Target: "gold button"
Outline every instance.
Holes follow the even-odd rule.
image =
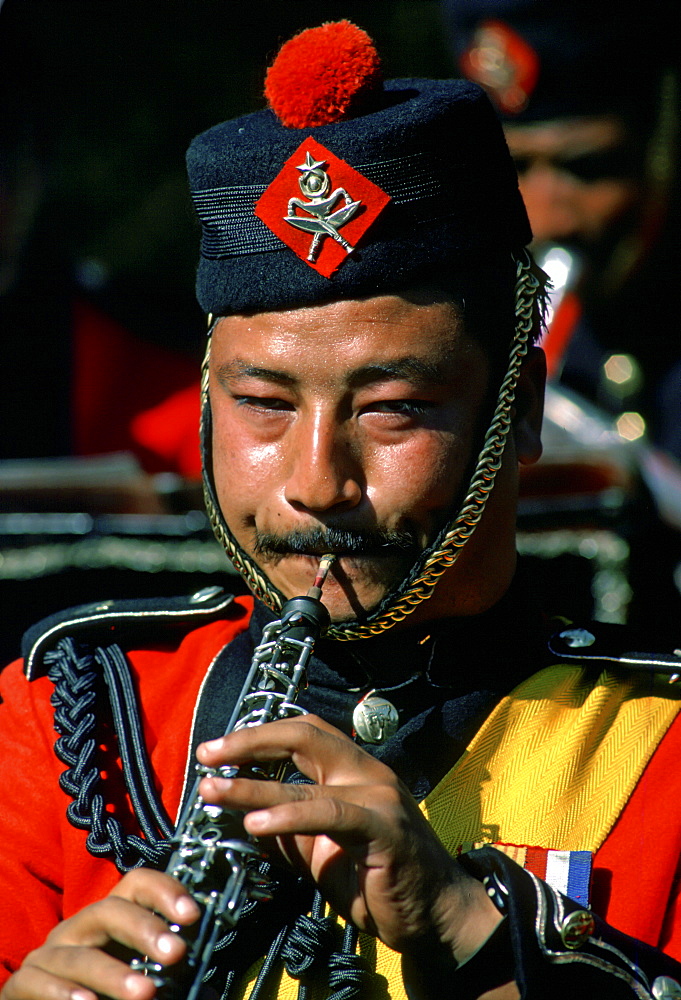
[[[664,976],[659,976],[654,981],[652,987],[652,994],[655,1000],[681,1000],[681,985],[675,980],[670,977]]]
[[[587,940],[594,930],[595,926],[595,922],[591,913],[586,910],[577,910],[567,915],[563,921],[560,932],[563,943],[568,949],[573,950],[580,948]]]

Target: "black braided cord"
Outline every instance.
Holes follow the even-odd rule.
[[[381,978],[375,975],[366,960],[356,953],[357,929],[348,922],[343,932],[334,918],[324,916],[324,900],[317,891],[311,914],[298,916],[281,946],[281,956],[290,977],[301,980],[297,1000],[307,1000],[308,988],[327,984],[331,991],[327,1000],[355,1000],[362,997],[379,997]]]
[[[172,825],[153,785],[151,769],[143,737],[132,677],[125,655],[119,646],[99,647],[93,651],[65,637],[45,657],[49,677],[55,686],[51,701],[55,711],[54,726],[59,735],[54,747],[57,758],[68,767],[59,778],[60,786],[73,800],[67,807],[68,820],[77,828],[89,830],[86,847],[95,857],[111,857],[121,874],[143,865],[163,868],[171,852]],[[316,891],[310,916],[301,913],[278,930],[248,1000],[258,1000],[281,960],[291,977],[300,980],[298,1000],[307,1000],[308,988],[325,986],[331,991],[327,1000],[357,1000],[364,997],[388,996],[380,987],[383,978],[375,975],[366,960],[356,953],[357,930],[349,923],[343,931],[333,918],[325,917],[323,898]],[[127,789],[143,836],[125,833],[119,820],[106,812],[96,734],[101,707],[101,677],[105,682]],[[234,948],[249,919],[224,936],[216,951]],[[238,982],[233,970],[225,976],[223,997],[227,997]],[[260,908],[254,900],[244,906],[243,918]],[[297,773],[288,779],[294,782],[310,780]],[[218,969],[214,967],[206,978],[209,983]]]
[[[77,828],[89,830],[86,845],[89,852],[97,857],[111,857],[122,874],[140,866],[160,867],[170,855],[171,846],[167,839],[172,832],[172,827],[149,776],[151,772],[146,752],[138,713],[131,709],[135,697],[132,679],[125,656],[117,645],[93,651],[78,647],[72,638],[64,638],[45,657],[48,674],[55,686],[51,700],[55,711],[55,728],[60,735],[54,746],[56,755],[68,768],[60,776],[60,787],[75,800],[67,807],[68,820]],[[98,718],[96,708],[102,672],[106,682],[126,782],[143,836],[125,833],[119,820],[107,812],[102,792],[101,762],[98,758],[96,733]]]
[[[173,826],[153,785],[152,774],[137,710],[136,694],[127,659],[118,645],[97,648],[94,653],[95,659],[102,667],[109,694],[115,730],[118,738],[125,780],[141,830],[146,840],[156,842],[169,839],[173,833]]]

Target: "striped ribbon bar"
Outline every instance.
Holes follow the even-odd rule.
[[[589,891],[593,854],[586,850],[560,850],[500,843],[486,845],[483,841],[467,845],[462,845],[461,852],[486,846],[491,846],[503,852],[518,864],[544,881],[555,890],[565,895],[585,908],[589,908]]]

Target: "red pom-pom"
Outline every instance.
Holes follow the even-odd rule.
[[[350,117],[360,109],[367,96],[380,85],[382,78],[379,58],[373,43],[367,33],[347,20],[343,20],[303,31],[285,43],[280,50],[266,77],[265,94],[271,108],[285,126],[296,128],[316,127]]]

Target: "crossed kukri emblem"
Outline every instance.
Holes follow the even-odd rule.
[[[318,256],[323,238],[328,236],[333,239],[349,254],[355,248],[337,231],[353,217],[362,202],[353,200],[342,186],[329,193],[331,182],[328,174],[324,169],[326,161],[314,159],[308,150],[305,163],[296,167],[302,174],[299,183],[302,194],[309,200],[305,201],[299,197],[290,198],[288,205],[288,215],[284,217],[286,222],[299,229],[314,234],[307,258],[308,262],[314,262]],[[345,203],[339,208],[331,211],[341,197]],[[296,208],[309,214],[305,215],[296,215]]]

